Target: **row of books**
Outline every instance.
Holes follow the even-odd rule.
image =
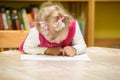
[[[18,50],[18,48],[0,48],[0,52],[11,50]]]
[[[33,7],[29,6],[31,7],[26,8],[16,9],[8,7],[2,6],[0,6],[0,30],[28,30],[35,25],[34,24],[33,21],[34,23],[35,13],[37,12],[38,8],[37,6]],[[0,52],[6,51],[9,50],[18,50],[18,48],[0,48]]]
[[[0,7],[0,30],[28,30],[35,25],[34,24],[33,21],[34,23],[34,21],[36,11],[37,13],[38,7],[32,7],[19,9],[15,9],[8,7],[10,8],[6,7]]]

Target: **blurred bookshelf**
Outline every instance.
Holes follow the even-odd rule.
[[[18,48],[20,43],[24,40],[25,36],[33,26],[32,23],[34,19],[34,14],[28,14],[30,13],[34,10],[38,10],[35,8],[39,8],[39,6],[44,2],[48,0],[0,0],[0,8],[5,8],[5,12],[6,12],[12,9],[13,13],[15,13],[19,14],[20,12],[24,13],[23,12],[27,14],[27,18],[28,16],[32,16],[26,20],[22,17],[23,20],[22,22],[20,22],[19,19],[15,20],[14,21],[14,17],[12,21],[17,22],[19,23],[13,24],[11,25],[15,26],[11,29],[10,27],[9,29],[11,21],[8,21],[6,17],[7,24],[9,22],[8,28],[6,28],[2,26],[0,26],[0,27],[3,27],[4,29],[1,28],[0,33],[0,48]],[[93,46],[94,44],[94,1],[90,0],[53,0],[51,1],[56,1],[61,2],[66,9],[70,12],[70,14],[74,16],[75,18],[79,23],[82,33],[87,44],[87,46]],[[7,40],[12,39],[13,34],[15,35],[13,36],[17,36],[13,38],[16,40],[10,40],[11,42],[7,47],[7,43],[8,44],[7,42],[5,46],[3,46]],[[24,36],[19,36],[17,37],[18,34],[22,34]],[[14,44],[17,46],[10,46],[10,44]],[[25,25],[25,22],[23,21],[29,21]],[[6,39],[6,40],[5,42],[2,38]],[[19,17],[21,15],[18,15],[18,19]],[[0,22],[0,25],[4,23],[2,23]],[[22,26],[22,23],[23,22],[24,23]],[[6,35],[8,36],[6,37],[5,37]],[[9,16],[12,17],[14,16]],[[27,25],[27,29],[26,27]],[[15,27],[17,28],[14,28]],[[9,34],[9,37],[8,35]],[[21,37],[23,38],[20,38]],[[17,38],[19,39],[16,39]]]

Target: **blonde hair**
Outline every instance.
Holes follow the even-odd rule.
[[[54,2],[46,2],[41,5],[39,10],[36,16],[35,20],[38,24],[39,21],[43,21],[47,23],[50,21],[51,17],[56,19],[57,20],[62,17],[64,17],[64,20],[65,26],[69,26],[71,19],[73,18],[62,5],[63,4],[61,4],[57,2],[58,3]]]

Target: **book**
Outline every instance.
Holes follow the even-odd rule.
[[[22,9],[21,12],[22,12],[22,16],[24,24],[25,30],[29,30],[30,28],[29,22],[26,9]]]
[[[6,9],[7,8],[3,7],[1,9],[2,14],[2,18],[5,31],[6,30],[10,29],[9,28],[7,21],[6,12],[5,14]]]
[[[27,15],[30,28],[34,27],[33,19],[32,8],[30,7],[26,9],[27,11]]]
[[[24,22],[23,21],[21,9],[18,9],[18,13],[19,21],[21,29],[21,30],[25,30]]]
[[[13,12],[13,8],[12,10],[11,13],[12,11],[11,15],[13,27],[13,30],[17,30],[16,21],[15,20],[15,16]]]
[[[4,26],[2,16],[2,12],[0,7],[0,30],[4,30]]]
[[[21,30],[20,23],[18,17],[17,11],[18,10],[14,9],[12,11],[12,17],[13,21],[14,29],[19,30]]]
[[[13,30],[13,26],[12,22],[11,13],[10,9],[7,9],[5,13],[6,13],[7,22],[9,27],[9,30]]]

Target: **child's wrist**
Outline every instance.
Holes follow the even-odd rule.
[[[56,48],[52,47],[54,48],[49,48],[43,53],[46,55],[60,55],[62,51],[62,48],[60,47],[54,47]]]

